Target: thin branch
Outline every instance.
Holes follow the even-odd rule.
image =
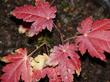
[[[64,42],[66,42],[73,39],[74,40],[79,34],[79,32],[75,32],[77,33],[72,37],[70,37],[64,40]]]
[[[34,50],[28,55],[29,57],[33,55],[38,49],[45,45],[45,43],[42,44]]]
[[[74,0],[70,0],[70,2],[73,6],[74,4]]]
[[[58,27],[54,24],[54,25],[56,29],[60,35],[60,38],[63,45],[64,43],[63,36],[61,32]]]
[[[64,42],[66,42],[70,40],[77,38],[75,37],[70,37],[64,40]]]
[[[45,45],[46,51],[47,51],[47,55],[49,55],[49,50],[47,45]]]
[[[52,0],[50,4],[51,5],[56,1],[54,0]]]

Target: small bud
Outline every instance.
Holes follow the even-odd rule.
[[[25,28],[21,25],[20,25],[18,30],[20,34],[21,33],[22,34],[26,32],[28,30]]]

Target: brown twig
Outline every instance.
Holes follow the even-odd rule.
[[[64,42],[66,42],[72,39],[74,40],[79,34],[79,32],[75,32],[77,33],[72,37],[70,37],[64,40]]]
[[[49,50],[47,45],[45,45],[46,51],[47,51],[47,55],[49,55]]]
[[[31,56],[40,48],[46,44],[45,43],[41,44],[38,48],[37,46],[36,49],[31,52],[28,56],[30,57]]]
[[[70,40],[77,38],[75,37],[70,37],[64,40],[64,42],[66,42]]]
[[[60,35],[61,43],[64,44],[64,41],[63,36],[61,32],[58,27],[54,24],[54,25],[56,29]]]
[[[50,4],[51,5],[56,1],[54,0],[52,0]]]

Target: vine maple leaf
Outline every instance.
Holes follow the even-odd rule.
[[[32,80],[32,76],[31,78],[32,72],[29,61],[30,61],[27,55],[27,53],[26,49],[23,49],[21,48],[17,50],[15,54],[9,54],[9,55],[4,57],[3,60],[8,63],[10,64],[7,64],[4,68],[3,66],[3,71],[5,73],[1,76],[0,80],[1,78],[1,82],[19,82],[21,76],[21,79],[25,81],[26,82],[31,82]]]
[[[13,10],[12,15],[19,19],[22,19],[27,22],[33,22],[30,29],[28,33],[30,37],[31,36],[32,36],[36,34],[36,35],[44,29],[47,28],[50,32],[52,30],[53,24],[53,20],[51,19],[55,18],[56,8],[55,7],[51,7],[48,2],[43,2],[39,0],[36,0],[35,5],[35,6],[30,5],[26,5],[19,7],[17,7]]]
[[[110,53],[110,47],[109,49],[110,45],[110,19],[106,19],[98,20],[94,22],[91,17],[86,18],[83,22],[82,20],[81,25],[82,26],[78,27],[78,32],[82,35],[77,36],[76,43],[79,47],[79,51],[83,54],[87,51],[89,52],[92,57],[95,57],[100,59],[104,61],[106,61],[106,56],[105,58],[104,51],[105,51]]]
[[[57,67],[54,68],[52,67],[49,68],[48,66],[47,68],[43,70],[43,73],[47,75],[49,79],[49,82],[62,82],[61,79],[61,78],[58,71]]]
[[[56,46],[53,48],[51,55],[50,53],[50,58],[48,62],[48,64],[52,66],[53,64],[53,66],[57,66],[58,74],[60,75],[63,82],[72,82],[73,80],[73,74],[75,74],[75,72],[79,75],[81,70],[80,66],[80,62],[78,54],[76,52],[74,52],[78,49],[72,44],[66,43],[68,44]]]
[[[62,82],[61,79],[61,78],[58,73],[57,66],[56,68],[52,67],[49,67],[45,68],[41,70],[33,70],[33,80],[36,81],[40,79],[45,77],[47,75],[49,79],[49,82]]]

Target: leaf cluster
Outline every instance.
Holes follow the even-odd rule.
[[[17,82],[21,79],[25,82],[35,82],[40,80],[40,79],[45,77],[48,76],[49,80],[49,82],[72,82],[74,78],[73,74],[75,74],[80,75],[81,69],[81,64],[80,57],[77,52],[79,51],[82,55],[82,56],[87,52],[89,52],[89,54],[91,57],[95,57],[101,60],[102,61],[106,61],[106,57],[104,53],[105,52],[106,52],[110,53],[110,19],[104,19],[93,21],[92,17],[89,17],[82,21],[77,28],[78,34],[77,34],[72,38],[74,41],[74,43],[69,43],[69,40],[65,43],[63,39],[62,35],[60,31],[54,23],[53,20],[54,19],[56,15],[55,13],[57,12],[56,7],[51,6],[48,2],[43,1],[39,0],[35,0],[35,6],[29,5],[25,5],[20,7],[16,7],[12,12],[12,15],[19,19],[22,19],[27,22],[32,22],[31,28],[27,29],[24,28],[20,29],[23,33],[25,33],[30,37],[35,36],[33,35],[38,35],[42,30],[47,29],[50,31],[55,27],[60,34],[62,43],[57,46],[56,45],[50,50],[48,51],[51,53],[43,53],[43,55],[37,55],[37,56],[33,58],[32,56],[34,52],[35,52],[41,47],[45,45],[47,46],[47,44],[49,40],[47,37],[43,38],[42,37],[38,39],[38,43],[43,44],[39,46],[30,54],[28,54],[28,52],[26,48],[22,48],[18,49],[13,53],[11,53],[0,59],[3,61],[8,64],[1,70],[5,73],[0,77],[1,81],[2,82]]]

